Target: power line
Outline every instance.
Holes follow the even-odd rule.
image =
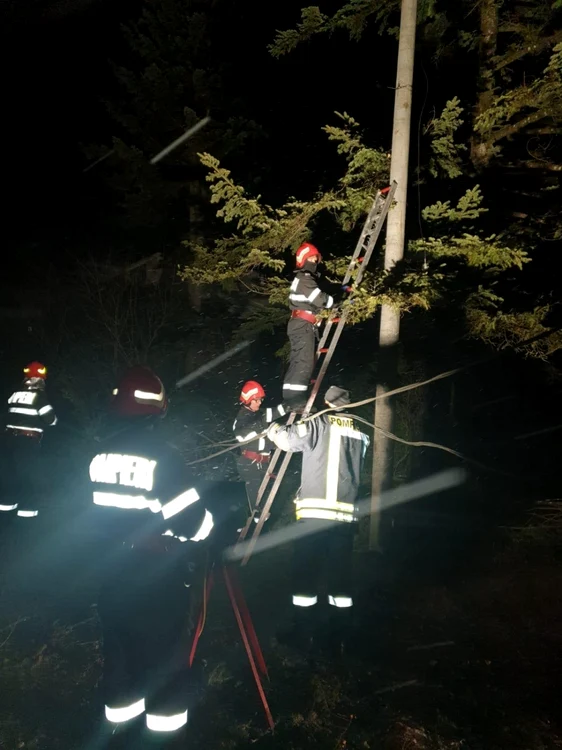
[[[477,366],[488,362],[500,356],[502,352],[497,352],[489,356],[460,367],[445,371],[425,380],[405,385],[372,397],[338,407],[330,407],[303,418],[302,422],[310,421],[328,413],[357,408],[381,399],[400,394],[452,376],[471,367]],[[444,451],[480,468],[512,478],[523,479],[524,477],[489,466],[467,456],[447,446],[427,441],[408,441],[381,428],[356,415],[352,415],[355,419],[366,424],[375,430],[379,431],[388,438],[413,447],[427,447]],[[188,463],[189,466],[203,462],[227,453],[243,445],[251,443],[266,436],[267,430],[248,440],[232,442],[228,447],[207,456]],[[521,347],[548,337],[561,330],[560,326],[558,328],[543,332],[520,343]]]

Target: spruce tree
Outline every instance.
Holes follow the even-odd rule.
[[[379,187],[388,180],[388,153],[364,144],[359,124],[349,115],[341,114],[339,125],[323,128],[344,161],[345,170],[337,184],[308,201],[293,198],[277,208],[264,204],[259,196],[251,198],[214,156],[201,153],[201,161],[207,168],[212,202],[218,205],[217,215],[235,228],[233,234],[210,243],[186,243],[190,252],[189,260],[179,274],[184,279],[206,284],[239,284],[251,293],[253,298],[241,335],[267,330],[286,320],[287,279],[283,275],[288,255],[310,236],[315,222],[325,214],[334,220],[344,248],[352,249],[356,235]],[[503,344],[513,345],[545,329],[542,322],[548,311],[548,305],[537,305],[531,310],[504,309],[504,300],[498,286],[506,276],[521,270],[531,259],[522,245],[509,241],[503,234],[487,234],[481,221],[487,210],[479,185],[459,194],[455,200],[439,201],[423,209],[423,218],[430,232],[426,238],[409,242],[407,259],[388,273],[372,264],[349,310],[349,322],[356,323],[372,317],[383,303],[394,305],[405,311],[426,309],[444,302],[463,314],[470,334]],[[454,142],[454,132],[462,113],[457,103],[451,101],[433,127],[432,170],[455,173],[460,156]],[[349,253],[326,260],[329,275],[334,282],[342,277],[349,260]],[[562,336],[554,336],[536,345],[535,354],[543,355],[562,345]]]

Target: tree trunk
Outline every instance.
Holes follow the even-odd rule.
[[[494,97],[495,79],[494,69],[491,62],[497,51],[498,21],[498,0],[481,0],[479,7],[480,17],[479,75],[478,80],[478,96],[473,115],[473,134],[471,142],[471,159],[476,169],[480,170],[486,167],[492,158],[492,144],[485,140],[482,140],[474,128],[477,118],[482,114],[492,105]]]
[[[410,133],[417,12],[417,0],[402,0],[394,114],[390,181],[398,182],[393,205],[388,213],[385,257],[384,261],[385,269],[389,269],[403,258],[404,252]],[[391,482],[392,468],[391,441],[375,430],[371,499],[371,512],[369,544],[371,550],[379,549],[380,504],[381,495]],[[395,309],[383,304],[380,319],[378,381],[376,395],[380,397],[390,388],[396,372],[396,352],[399,339],[400,323],[400,312]],[[393,421],[392,403],[390,399],[382,399],[375,402],[375,424],[386,431],[392,431]]]

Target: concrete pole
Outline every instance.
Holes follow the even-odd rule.
[[[391,157],[390,182],[396,179],[397,185],[393,206],[388,213],[384,267],[388,270],[404,257],[407,196],[413,78],[418,0],[402,0]],[[392,453],[390,441],[375,430],[373,445],[374,451],[373,460],[369,546],[372,551],[380,548],[380,501],[382,493],[392,482]],[[400,326],[400,312],[383,304],[380,317],[378,382],[376,394],[379,396],[389,390],[396,371],[396,351],[399,340]],[[374,423],[386,431],[393,431],[393,405],[391,399],[383,399],[375,402],[375,414]]]

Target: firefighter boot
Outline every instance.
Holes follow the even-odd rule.
[[[99,734],[97,743],[94,744],[96,750],[129,750],[137,746],[139,735],[142,731],[143,716],[142,716],[121,724],[114,724],[104,721]]]
[[[292,401],[284,402],[283,407],[288,415],[290,413],[302,414],[306,406],[308,395],[302,400],[296,401]],[[313,405],[309,410],[311,414],[316,412],[319,410]]]
[[[137,746],[131,746],[130,750],[179,750],[187,747],[188,740],[187,729],[187,725],[178,730],[171,732],[158,732],[145,730],[141,743]]]
[[[322,645],[322,649],[325,650],[327,655],[336,659],[346,655],[352,641],[353,623],[353,608],[349,607],[343,608],[331,607],[330,616],[328,622],[328,627]]]
[[[315,607],[294,607],[295,611],[291,625],[287,628],[280,630],[277,635],[278,642],[285,645],[305,653],[310,653],[314,647],[314,635],[316,627],[316,616]]]

